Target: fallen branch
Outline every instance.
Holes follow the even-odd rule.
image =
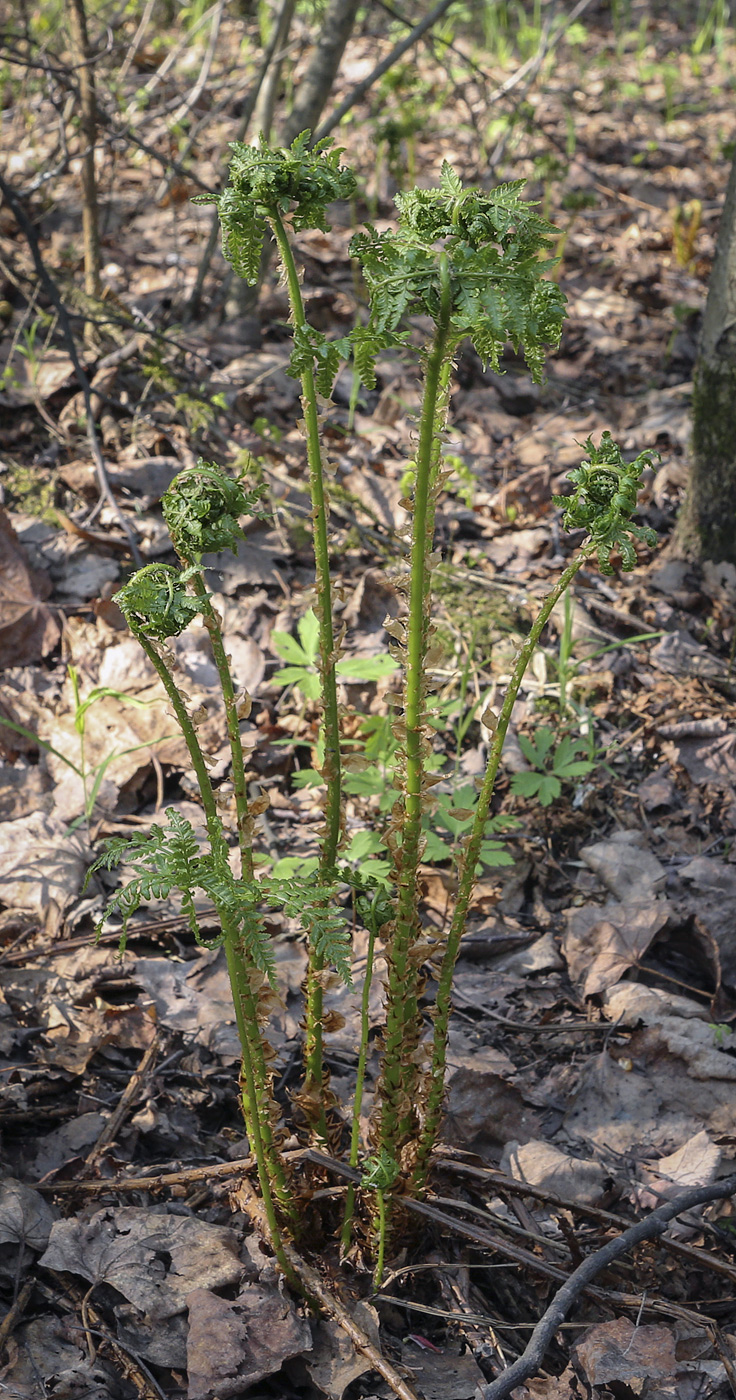
[[[736,1193],[736,1174],[712,1184],[681,1192],[675,1200],[655,1210],[651,1214],[587,1257],[560,1288],[535,1328],[526,1349],[518,1360],[483,1390],[483,1400],[505,1400],[514,1389],[536,1373],[540,1367],[547,1349],[557,1330],[582,1292],[602,1270],[643,1241],[657,1238],[664,1233],[671,1220],[691,1208],[729,1197]]]

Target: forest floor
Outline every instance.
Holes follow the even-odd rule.
[[[451,849],[460,834],[445,810],[464,806],[486,759],[478,713],[502,694],[519,640],[571,549],[552,501],[589,437],[610,429],[628,457],[654,447],[640,516],[661,538],[632,573],[604,579],[592,563],[578,575],[571,608],[555,613],[517,703],[496,799],[511,864],[483,869],[457,971],[443,1150],[429,1198],[437,1217],[394,1258],[378,1298],[358,1254],[341,1267],[328,1239],[321,1267],[342,1277],[361,1323],[425,1400],[470,1400],[524,1349],[532,1325],[579,1258],[677,1189],[723,1176],[735,1157],[736,879],[735,568],[678,561],[670,539],[687,476],[693,363],[736,126],[732,32],[714,47],[665,18],[628,29],[584,14],[536,75],[490,101],[520,56],[496,62],[458,35],[455,50],[425,48],[376,112],[361,108],[340,133],[363,190],[354,208],[336,208],[333,232],[297,236],[309,317],[321,328],[344,335],[362,309],[347,247],[356,222],[391,223],[396,182],[434,183],[445,159],[468,181],[521,178],[560,230],[558,279],[569,304],[562,344],[540,389],[510,352],[499,376],[464,351],[454,379],[447,456],[453,471],[439,506],[435,617],[440,642],[437,754],[447,759],[444,809],[423,873],[423,918],[441,931],[452,908]],[[222,951],[196,948],[174,901],[138,912],[121,961],[114,931],[93,942],[105,888],[83,888],[86,866],[104,838],[147,828],[168,805],[202,825],[185,749],[111,596],[131,566],[125,538],[109,506],[79,524],[99,495],[72,364],[32,287],[31,255],[7,207],[1,208],[0,251],[10,309],[0,395],[3,716],[54,746],[55,754],[7,726],[0,730],[0,1070],[2,1291],[3,1395],[23,1397],[341,1400],[392,1393],[329,1319],[313,1324],[277,1288],[271,1263],[228,1195],[247,1150],[238,1109],[237,1042]],[[297,384],[284,373],[290,348],[285,293],[269,281],[256,307],[223,314],[226,265],[216,256],[199,318],[184,318],[211,215],[187,202],[195,184],[160,182],[155,168],[112,143],[101,181],[106,297],[84,360],[99,396],[99,428],[113,492],[146,560],[173,558],[158,502],[174,474],[201,455],[237,468],[252,455],[269,490],[273,521],[250,525],[239,553],[214,559],[210,574],[238,684],[253,694],[248,778],[271,799],[258,841],[270,859],[299,862],[314,854],[319,795],[293,778],[312,763],[318,717],[308,697],[274,677],[285,656],[274,632],[299,637],[310,670],[313,574]],[[736,1394],[736,1264],[731,1203],[687,1217],[611,1269],[577,1307],[522,1397],[724,1397]],[[351,401],[352,374],[340,373],[326,427],[333,459],[333,555],[350,655],[386,654],[385,616],[398,610],[390,572],[403,549],[402,478],[411,455],[418,388],[411,357],[397,350],[380,358],[377,390]],[[382,857],[363,836],[388,786],[392,746],[383,679],[345,685],[355,739],[369,761],[351,785],[347,816],[356,866]],[[288,920],[273,916],[282,1002],[269,1029],[283,1101],[298,1079],[304,950]],[[32,206],[41,253],[61,286],[78,270],[78,195],[71,175]],[[192,698],[209,708],[200,736],[224,774],[228,747],[204,628],[193,627],[176,645]],[[341,988],[328,1001],[343,1024],[326,1038],[333,1088],[346,1098],[355,1070],[360,998]],[[10,108],[11,176],[23,182],[48,158],[41,96],[35,127]],[[198,135],[196,177],[215,188],[234,119],[226,107]],[[378,39],[363,35],[349,44],[337,98],[374,64]],[[529,767],[533,743],[545,806],[514,791],[513,775]],[[108,688],[86,712],[82,749],[76,689]],[[230,77],[222,54],[211,78],[210,110]],[[340,1179],[314,1170],[327,1213]],[[370,1005],[372,1026],[381,1026],[381,960]],[[564,774],[569,757],[589,765],[583,777]]]

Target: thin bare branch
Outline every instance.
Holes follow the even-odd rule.
[[[39,279],[58,315],[61,331],[84,398],[88,441],[95,465],[101,494],[107,502],[127,537],[132,557],[138,568],[142,561],[136,540],[131,528],[121,511],[111,489],[94,420],[93,393],[89,379],[81,361],[67,311],[56,284],[47,269],[42,257],[37,237],[31,221],[14,189],[0,171],[0,191],[11,209],[21,230],[25,236]]]

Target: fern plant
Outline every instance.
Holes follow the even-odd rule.
[[[272,229],[287,284],[293,325],[293,346],[288,373],[301,380],[314,527],[314,545],[319,635],[319,667],[323,707],[323,776],[326,784],[325,813],[326,830],[320,857],[320,877],[326,885],[336,879],[338,853],[343,831],[341,754],[336,672],[340,646],[334,630],[328,535],[329,502],[326,484],[326,465],[320,436],[318,395],[329,396],[342,356],[348,353],[347,340],[331,341],[307,321],[296,262],[287,229],[328,228],[326,208],[333,200],[351,198],[357,186],[353,173],[340,165],[341,151],[328,139],[311,146],[311,134],[303,131],[288,149],[270,150],[262,136],[257,146],[233,143],[228,187],[220,194],[199,196],[197,202],[215,202],[223,230],[223,251],[237,273],[253,286],[257,281],[265,230]],[[305,1046],[306,1079],[303,1100],[306,1111],[313,1115],[321,1136],[327,1142],[327,1085],[323,1054],[323,957],[315,947],[309,949]]]
[[[399,216],[396,232],[377,233],[372,227],[352,240],[351,250],[362,266],[370,296],[369,323],[352,333],[356,366],[367,386],[374,383],[373,359],[379,350],[402,339],[401,324],[407,312],[430,316],[436,330],[425,359],[424,390],[414,471],[409,576],[405,586],[409,618],[396,646],[404,668],[403,715],[397,726],[402,764],[390,844],[395,860],[396,914],[387,933],[388,985],[385,1040],[374,1133],[380,1150],[396,1161],[404,1150],[413,1156],[422,1113],[422,1041],[424,1025],[420,1005],[427,946],[420,927],[417,894],[418,868],[427,842],[422,831],[422,814],[433,807],[426,760],[430,751],[431,712],[427,705],[431,635],[431,573],[436,560],[432,552],[436,499],[443,484],[442,449],[453,358],[461,341],[469,337],[482,358],[496,367],[507,340],[524,353],[534,378],[541,376],[545,347],[559,343],[565,301],[557,285],[543,277],[551,262],[541,256],[551,245],[553,228],[520,199],[521,181],[492,191],[464,190],[456,173],[445,162],[438,190],[415,190],[397,197]]]
[[[301,775],[324,786],[324,822],[318,859],[297,873],[288,859],[265,875],[254,868],[255,822],[267,799],[249,801],[240,728],[250,711],[250,696],[236,693],[217,613],[201,567],[204,553],[237,547],[243,519],[263,512],[262,492],[205,460],[178,474],[162,504],[179,564],[142,568],[119,592],[116,600],[162,681],[187,744],[205,812],[206,843],[172,807],[148,836],[112,842],[94,868],[128,862],[133,877],[109,904],[126,925],[141,901],[177,892],[198,942],[197,896],[204,893],[216,907],[229,971],[243,1060],[242,1102],[272,1240],[281,1268],[293,1279],[282,1231],[297,1231],[299,1215],[281,1145],[283,1131],[271,1077],[272,1052],[265,1037],[276,968],[264,913],[274,907],[300,920],[308,948],[304,1083],[296,1102],[323,1143],[336,1116],[323,1058],[324,987],[334,972],[350,983],[350,946],[342,903],[351,893],[354,917],[369,933],[356,1086],[351,1116],[350,1165],[361,1166],[361,1109],[369,1040],[368,1006],[376,939],[384,941],[388,972],[380,1076],[362,1161],[361,1188],[375,1205],[378,1279],[390,1244],[393,1194],[424,1191],[441,1117],[453,974],[479,866],[510,859],[497,840],[501,827],[490,809],[503,743],[524,673],[553,608],[591,553],[608,572],[618,550],[624,569],[634,566],[636,540],[653,543],[653,533],[631,522],[648,453],[627,464],[608,433],[570,476],[573,494],[561,501],[565,527],[585,532],[578,552],[547,595],[520,651],[498,717],[488,710],[480,717],[492,738],[480,788],[448,789],[431,751],[444,712],[431,699],[435,645],[432,610],[435,509],[445,478],[443,444],[453,359],[461,342],[469,337],[484,360],[498,367],[507,341],[524,354],[535,380],[541,376],[546,349],[558,343],[565,299],[547,275],[553,228],[520,198],[520,181],[489,192],[465,189],[447,164],[438,188],[400,195],[397,228],[384,234],[370,228],[352,240],[370,295],[370,318],[347,339],[331,342],[306,320],[290,231],[328,227],[327,204],[350,196],[356,183],[328,141],[311,148],[305,132],[285,151],[235,145],[228,187],[216,196],[227,256],[240,276],[256,280],[265,230],[273,229],[289,291],[294,337],[290,371],[301,379],[313,514],[317,604],[298,625],[298,640],[283,633],[274,640],[285,665],[281,679],[300,688],[304,703],[321,705],[320,772]],[[408,478],[408,569],[399,586],[406,600],[406,619],[388,622],[391,657],[365,667],[340,656],[342,638],[333,624],[326,463],[320,438],[319,394],[328,394],[341,357],[352,353],[365,384],[373,384],[375,355],[406,338],[405,317],[416,314],[431,318],[435,331],[423,357],[423,392],[416,453]],[[199,616],[207,627],[219,676],[230,746],[240,872],[222,818],[230,798],[214,786],[196,731],[201,718],[178,681],[169,642]],[[370,716],[360,742],[392,792],[381,797],[377,826],[346,842],[342,794],[371,792],[369,770],[354,771],[337,701],[337,673],[375,676],[399,666],[403,679],[393,722]],[[456,892],[448,932],[430,936],[419,919],[419,865],[425,855],[455,861]],[[348,1249],[354,1228],[356,1189],[348,1188],[341,1242]],[[437,979],[436,1003],[426,1021],[421,1006],[427,966]]]

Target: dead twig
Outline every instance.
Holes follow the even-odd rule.
[[[484,1400],[506,1400],[513,1390],[537,1372],[553,1337],[575,1302],[600,1271],[633,1249],[637,1244],[661,1236],[671,1221],[686,1210],[718,1200],[726,1199],[736,1193],[736,1174],[708,1185],[681,1192],[676,1199],[659,1208],[590,1255],[573,1272],[558,1291],[535,1328],[522,1356],[483,1391]]]
[[[628,1222],[618,1214],[561,1197],[551,1192],[487,1168],[482,1168],[448,1157],[443,1159],[442,1155],[437,1155],[434,1165],[439,1169],[471,1177],[507,1194],[525,1196],[538,1201],[553,1210],[561,1210],[624,1232],[628,1227]],[[666,1239],[661,1242],[667,1251],[682,1258],[704,1270],[718,1273],[736,1284],[736,1265],[720,1259],[712,1253],[679,1240]]]
[[[132,1075],[117,1105],[110,1118],[103,1128],[96,1142],[86,1157],[86,1169],[93,1168],[106,1146],[113,1141],[144,1081],[153,1068],[159,1049],[158,1038],[155,1034],[150,1044],[146,1049],[138,1067]]]
[[[0,1357],[15,1327],[26,1308],[32,1294],[35,1280],[29,1277],[24,1284],[7,1313],[0,1324]]]
[[[313,135],[313,141],[318,141],[324,138],[338,126],[343,118],[366,94],[387,71],[396,64],[406,51],[417,43],[428,30],[432,28],[453,4],[455,0],[440,0],[418,24],[413,27],[405,38],[395,45],[385,59],[375,66],[367,76],[357,84],[321,125]]]
[[[153,1192],[169,1188],[174,1188],[202,1181],[208,1182],[246,1173],[254,1167],[255,1159],[249,1157],[232,1162],[218,1163],[148,1176],[112,1178],[107,1180],[46,1182],[33,1183],[33,1189],[47,1195],[69,1196],[78,1194],[92,1196],[140,1191]]]
[[[87,432],[90,449],[95,465],[101,494],[106,500],[127,537],[136,568],[141,566],[142,560],[135,537],[129,524],[120,509],[110,486],[94,420],[93,393],[89,379],[81,361],[67,311],[56,284],[47,269],[41,254],[38,240],[31,221],[20,198],[0,171],[0,191],[11,209],[18,224],[26,239],[37,274],[58,315],[61,330],[76,376],[81,388],[85,406]]]

